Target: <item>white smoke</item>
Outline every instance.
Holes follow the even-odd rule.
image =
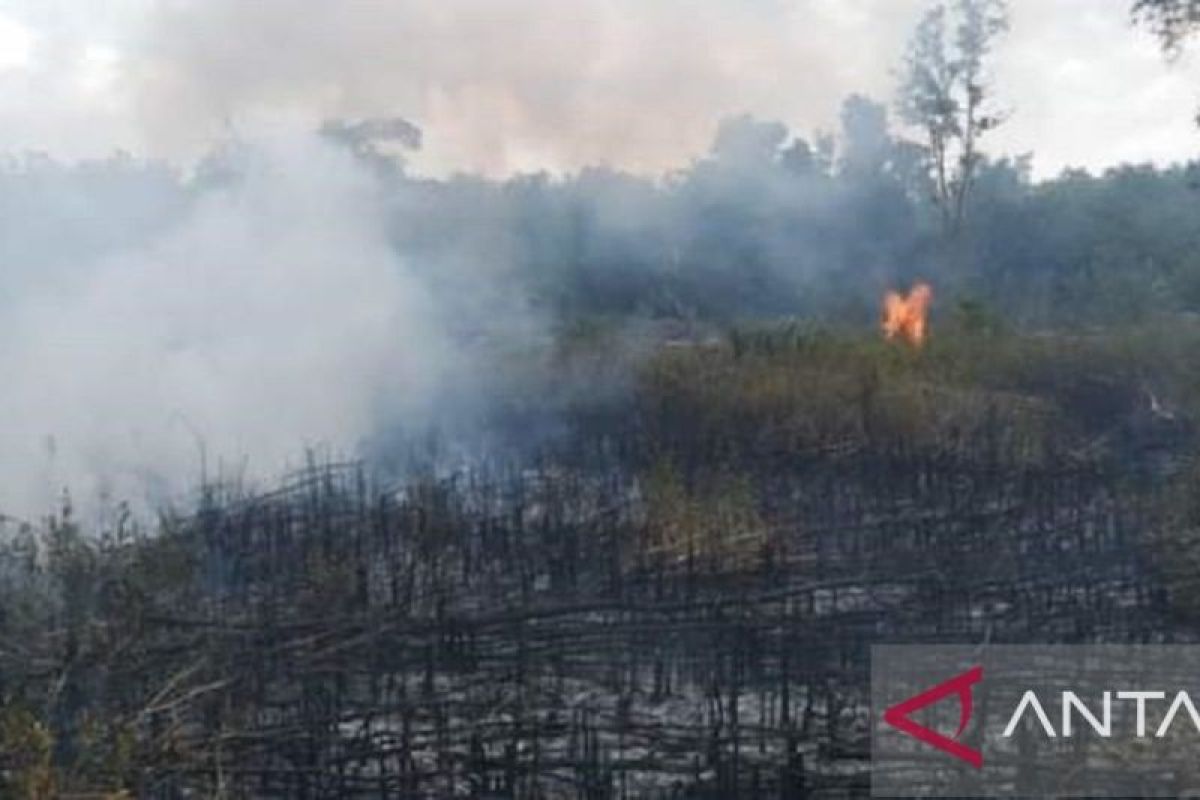
[[[307,446],[352,447],[385,417],[416,418],[427,411],[455,359],[429,294],[387,243],[377,182],[348,154],[311,136],[255,147],[234,183],[202,194],[179,222],[149,243],[74,266],[72,283],[33,284],[3,305],[4,338],[0,341],[0,512],[32,516],[45,511],[64,486],[85,506],[106,497],[155,504],[196,484],[201,472],[273,476]]]
[[[288,114],[310,127],[328,118],[403,116],[426,131],[426,145],[413,166],[430,175],[472,170],[497,175],[538,169],[569,170],[598,163],[653,174],[683,166],[702,153],[719,118],[740,112],[783,121],[795,130],[834,129],[841,99],[853,91],[887,99],[909,34],[929,0],[724,0],[702,3],[679,0],[310,0],[0,0],[0,149],[37,148],[68,156],[108,154],[115,144],[138,153],[190,159],[233,129],[244,132],[264,117]],[[1011,0],[1013,28],[1000,47],[996,71],[999,99],[1016,111],[990,142],[1001,152],[1037,152],[1036,174],[1055,175],[1065,164],[1099,168],[1125,160],[1175,161],[1194,154],[1193,108],[1200,58],[1167,65],[1152,35],[1132,29],[1127,0]]]

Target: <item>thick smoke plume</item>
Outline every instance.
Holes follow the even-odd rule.
[[[314,136],[239,147],[222,156],[226,172],[208,176],[213,185],[188,191],[170,179],[155,183],[136,170],[100,165],[70,171],[49,166],[23,174],[26,183],[9,191],[44,192],[42,211],[57,213],[62,229],[35,233],[25,250],[11,253],[0,367],[6,381],[0,408],[0,510],[27,516],[45,509],[64,486],[85,504],[102,498],[163,501],[202,478],[272,476],[307,446],[352,447],[387,418],[417,419],[428,413],[441,379],[455,368],[455,356],[432,298],[388,241],[379,184],[373,174],[346,152]],[[91,215],[109,216],[97,227],[108,233],[133,202],[147,207],[149,189],[174,208],[130,240],[95,244],[100,256],[81,253]],[[38,225],[36,207],[24,222]]]
[[[855,91],[885,97],[909,32],[928,3],[923,0],[728,0],[702,4],[680,0],[414,0],[342,1],[238,0],[1,0],[0,5],[0,149],[45,149],[62,157],[107,155],[115,146],[155,156],[193,157],[233,131],[246,135],[264,120],[283,116],[312,127],[325,119],[403,115],[428,133],[417,167],[425,174],[481,172],[492,176],[539,169],[572,170],[599,164],[642,173],[678,169],[703,152],[720,117],[741,112],[780,119],[796,129],[834,128],[841,97]],[[1014,27],[997,60],[998,92],[1020,111],[994,139],[1007,152],[1037,151],[1036,175],[1053,176],[1065,165],[1103,166],[1126,160],[1185,158],[1195,150],[1190,117],[1177,109],[1193,105],[1200,60],[1164,65],[1153,36],[1131,32],[1127,3],[1090,0],[1011,0]]]
[[[43,99],[14,114],[0,101],[0,147],[9,153],[42,141],[34,122],[51,126],[50,151],[70,150],[70,140],[104,138],[98,121],[117,119],[143,136],[149,151],[200,158],[194,170],[124,155],[80,163],[47,156],[11,157],[0,165],[0,375],[0,512],[29,518],[50,509],[65,486],[86,506],[125,500],[152,507],[207,479],[271,479],[311,447],[390,460],[401,442],[437,428],[530,440],[558,427],[555,410],[626,388],[622,361],[591,345],[703,337],[747,318],[797,316],[870,330],[884,290],[928,277],[939,292],[938,312],[975,328],[992,329],[991,302],[1020,322],[1070,321],[1200,307],[1193,270],[1199,200],[1192,169],[1120,169],[1099,178],[1077,173],[1038,185],[1029,158],[986,160],[978,176],[970,223],[951,260],[937,237],[927,166],[909,133],[891,126],[886,105],[855,95],[838,105],[846,86],[890,92],[887,73],[922,2],[637,2],[633,0],[314,3],[298,14],[294,2],[182,1],[149,5],[130,0],[111,19],[69,25],[29,4],[11,16],[37,33],[23,52],[0,64],[0,96]],[[1035,34],[1079,4],[1016,2],[1013,50],[1003,54],[998,90],[1006,96],[1005,75],[1036,74],[1015,97],[1020,119],[1053,117],[1030,87],[1067,79],[1043,60],[1081,43],[1034,47]],[[1109,49],[1111,18],[1084,15],[1098,30],[1083,50]],[[819,118],[832,133],[818,136],[781,122]],[[1132,278],[1126,264],[1148,264],[1162,274]],[[112,51],[88,43],[100,33],[113,33]]]

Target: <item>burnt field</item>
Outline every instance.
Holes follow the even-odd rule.
[[[446,800],[768,800],[865,797],[893,778],[928,790],[1074,788],[1079,775],[1167,795],[1200,784],[1190,747],[1143,748],[1145,693],[1106,681],[1089,709],[1075,683],[1060,693],[1063,736],[1035,749],[1019,729],[1029,688],[992,748],[993,710],[1033,674],[1024,651],[982,669],[1001,644],[1200,644],[1200,168],[1195,136],[1199,0],[843,0],[690,3],[629,0],[413,0],[305,3],[198,0],[0,2],[0,771],[0,800]],[[965,671],[917,690],[893,644],[959,645]],[[1111,692],[1137,704],[1136,742],[1102,742],[1089,762],[1070,714],[1109,739]],[[1152,685],[1151,661],[1108,652],[1102,657]],[[996,780],[940,782],[963,762],[982,771],[985,751]],[[889,767],[881,727],[914,750]]]
[[[9,701],[0,720],[3,775],[15,796],[262,797],[713,797],[781,798],[858,796],[868,791],[868,647],[901,642],[1176,642],[1196,639],[1197,552],[1191,380],[1181,359],[1194,335],[1184,322],[1173,328],[1049,338],[947,330],[923,349],[789,326],[747,328],[703,342],[672,342],[639,361],[627,395],[601,403],[562,402],[567,433],[526,451],[384,478],[368,464],[313,461],[268,493],[205,485],[196,501],[146,526],[119,515],[95,531],[67,509],[42,525],[9,524],[3,549],[0,685]]]

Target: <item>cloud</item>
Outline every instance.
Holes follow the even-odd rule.
[[[1069,164],[1097,169],[1123,162],[1168,162],[1189,159],[1200,154],[1200,135],[1192,121],[1200,100],[1200,64],[1193,55],[1173,64],[1165,60],[1153,36],[1132,26],[1126,2],[1098,3],[1093,0],[1018,0],[1013,3],[1013,31],[997,55],[996,88],[1013,111],[1011,122],[998,132],[992,147],[1009,152],[1034,152],[1036,173],[1050,176]]]
[[[0,16],[0,71],[23,68],[28,65],[33,47],[33,33],[26,27],[6,16]]]

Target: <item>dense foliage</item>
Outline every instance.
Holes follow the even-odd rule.
[[[1095,175],[1076,170],[1040,182],[1030,175],[1030,157],[991,159],[979,165],[960,236],[950,245],[941,230],[935,192],[921,149],[888,127],[886,108],[860,96],[845,102],[840,133],[808,142],[778,123],[741,117],[724,121],[707,156],[658,181],[599,168],[568,176],[524,175],[500,182],[465,176],[439,180],[409,178],[399,169],[384,170],[385,208],[396,247],[438,290],[468,298],[470,287],[502,285],[513,294],[506,306],[487,295],[467,314],[476,328],[486,328],[508,308],[568,320],[597,315],[718,320],[784,314],[863,322],[873,319],[882,289],[920,276],[933,281],[942,313],[965,301],[1005,318],[1040,327],[1144,319],[1153,314],[1200,310],[1200,197],[1195,166],[1126,165]],[[189,180],[159,165],[126,158],[69,166],[42,159],[14,160],[0,174],[0,242],[10,264],[3,281],[70,279],[82,253],[103,253],[148,240],[171,226],[189,204],[237,178],[239,149],[214,154]]]

